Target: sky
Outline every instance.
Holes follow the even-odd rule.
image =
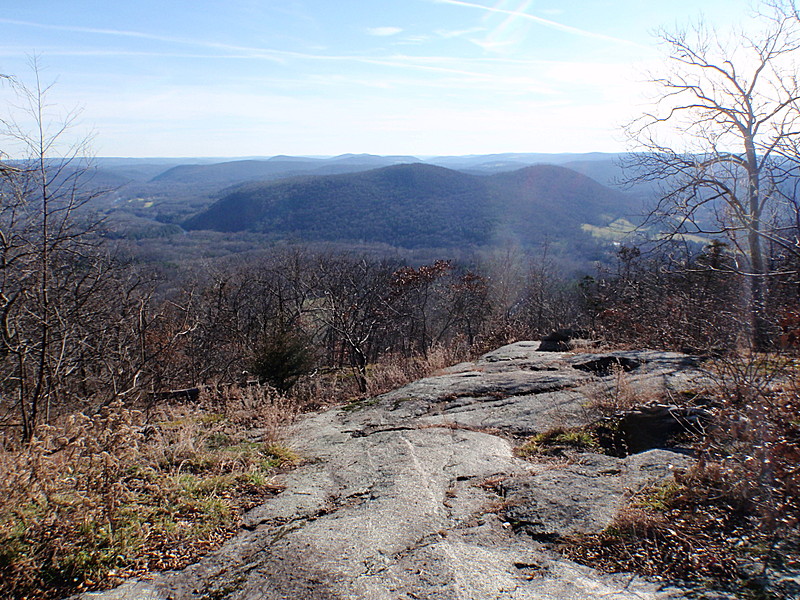
[[[749,0],[216,0],[104,0],[0,0],[0,72],[32,84],[31,59],[36,56],[42,83],[54,83],[47,96],[53,118],[79,112],[71,135],[90,135],[97,156],[158,157],[227,157],[361,153],[426,156],[526,152],[615,152],[627,148],[621,127],[646,109],[653,96],[646,77],[664,63],[655,31],[684,26],[700,17],[723,29],[750,16]],[[0,117],[26,122],[9,86],[0,84]]]

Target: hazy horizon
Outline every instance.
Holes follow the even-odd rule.
[[[338,154],[321,155],[301,154],[287,154],[224,156],[134,156],[112,155],[98,155],[82,158],[109,159],[131,159],[140,160],[153,159],[176,160],[220,160],[225,161],[248,160],[267,160],[285,157],[290,158],[315,159],[326,160],[338,158],[363,156],[384,157],[406,157],[418,159],[422,161],[445,158],[457,158],[528,155],[559,156],[616,155],[620,152],[589,151],[585,152],[526,152],[510,151],[506,152],[478,153],[437,155],[392,153],[380,154],[369,152],[346,152]]]

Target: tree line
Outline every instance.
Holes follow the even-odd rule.
[[[624,345],[641,345],[694,352],[731,352],[747,341],[747,299],[742,294],[746,277],[736,271],[734,253],[721,242],[692,250],[685,246],[650,254],[633,247],[620,248],[615,266],[582,278],[564,278],[543,257],[508,249],[487,253],[468,266],[445,260],[414,266],[399,259],[291,245],[184,270],[179,281],[167,278],[157,269],[110,253],[93,233],[51,241],[46,258],[37,235],[25,239],[34,245],[15,253],[13,228],[2,231],[3,253],[0,258],[2,423],[29,440],[39,425],[70,411],[91,411],[120,399],[139,407],[170,391],[211,385],[264,383],[289,396],[298,384],[315,378],[325,386],[332,376],[348,379],[352,396],[366,396],[373,367],[386,361],[409,362],[446,347],[453,360],[463,360],[517,339],[539,339],[561,329],[568,335]],[[772,331],[779,340],[779,322],[798,301],[793,268],[787,264],[786,275],[777,275],[767,284]]]

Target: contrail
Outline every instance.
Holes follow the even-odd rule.
[[[533,21],[547,27],[575,35],[579,36],[604,40],[627,45],[640,46],[640,45],[632,41],[593,32],[566,25],[547,19],[523,12],[486,6],[462,0],[432,0],[437,3],[446,4],[478,9],[488,12],[504,14],[514,16]]]

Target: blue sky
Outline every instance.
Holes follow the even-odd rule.
[[[0,72],[29,80],[29,56],[38,55],[46,81],[57,81],[50,99],[60,109],[80,108],[80,131],[94,131],[93,150],[100,156],[214,156],[329,155],[355,153],[432,155],[507,152],[565,152],[616,151],[625,148],[620,126],[641,112],[647,101],[646,71],[659,67],[659,49],[652,31],[686,23],[703,13],[707,21],[723,28],[749,16],[748,0],[229,0],[216,2],[175,0],[99,1],[6,0],[0,15]],[[10,89],[0,87],[0,114],[14,113]]]

